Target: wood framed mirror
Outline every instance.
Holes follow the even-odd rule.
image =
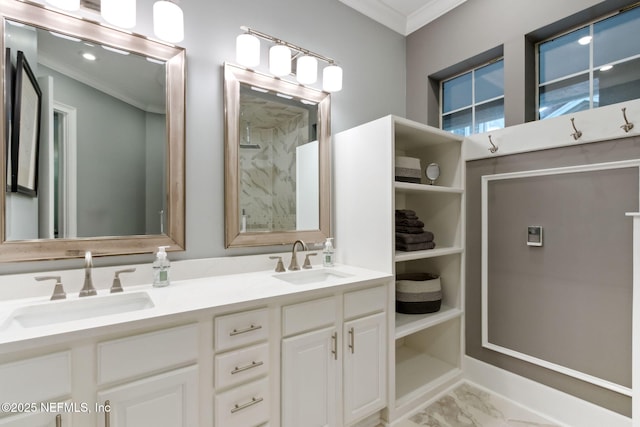
[[[321,242],[331,234],[330,213],[330,94],[229,64],[224,64],[225,157],[225,247],[240,247],[289,244],[299,239],[308,242]]]
[[[0,262],[8,262],[82,257],[87,249],[95,256],[152,253],[159,246],[169,246],[171,250],[183,250],[185,246],[185,49],[107,27],[86,18],[77,18],[45,8],[39,4],[10,0],[0,0],[2,37],[0,41],[3,70],[2,101],[0,105],[0,120],[3,130],[3,146],[0,152],[0,188],[6,188],[4,197],[0,197]],[[40,138],[38,196],[13,193],[8,186],[7,153],[12,127],[13,61],[18,51],[27,57],[43,92],[41,134],[49,132],[48,139]],[[93,53],[95,63],[87,65],[80,56],[85,53]]]

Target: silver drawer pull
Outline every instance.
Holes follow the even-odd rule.
[[[62,417],[59,413],[56,417],[55,422],[56,427],[62,427]]]
[[[353,326],[352,328],[350,328],[348,333],[349,333],[350,342],[348,346],[351,351],[352,354],[354,354],[355,350],[355,334]]]
[[[263,398],[260,397],[258,398],[253,397],[251,401],[248,402],[241,405],[236,404],[231,410],[232,414],[249,407],[259,403],[263,401]]]
[[[235,329],[228,335],[233,336],[234,336],[250,332],[256,330],[260,329],[263,327],[261,325],[257,325],[251,324],[248,328],[242,329],[241,330]]]
[[[239,367],[235,367],[235,369],[231,371],[231,374],[235,374],[248,370],[261,366],[265,363],[261,361],[255,362],[257,361],[252,361],[251,364],[245,366]]]

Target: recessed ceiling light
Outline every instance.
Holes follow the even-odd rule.
[[[600,68],[600,71],[608,71],[612,69],[613,67],[613,65],[605,65]]]
[[[90,61],[94,61],[97,59],[96,56],[90,53],[86,52],[84,52],[83,54],[82,52],[82,57],[86,60]]]
[[[578,42],[581,45],[587,45],[591,42],[592,38],[591,36],[584,36],[579,39]]]

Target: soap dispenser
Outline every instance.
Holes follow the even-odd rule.
[[[324,244],[323,253],[323,266],[326,267],[333,267],[334,265],[334,248],[332,242],[333,238],[327,238]]]
[[[160,246],[156,255],[156,259],[154,261],[152,266],[153,270],[153,287],[164,287],[170,284],[169,272],[170,268],[170,261],[168,260],[166,250],[170,246]]]

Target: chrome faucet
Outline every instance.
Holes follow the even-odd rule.
[[[92,256],[90,250],[85,253],[85,278],[83,287],[80,292],[78,297],[81,297],[97,295],[97,292],[93,285],[92,280]]]
[[[292,250],[292,254],[290,264],[288,268],[288,270],[300,270],[300,267],[297,260],[297,245],[299,244],[301,245],[303,250],[306,251],[307,249],[307,245],[301,240],[296,240],[293,244]]]

